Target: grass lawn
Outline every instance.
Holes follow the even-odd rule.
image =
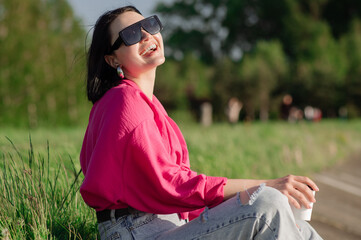
[[[94,212],[84,204],[78,191],[82,179],[78,158],[85,127],[74,128],[42,128],[29,130],[0,127],[0,166],[2,170],[0,174],[0,239],[10,235],[12,239],[97,239],[97,231]],[[361,150],[361,120],[344,121],[334,120],[325,120],[318,123],[303,122],[295,124],[290,124],[283,122],[271,122],[265,123],[257,122],[234,125],[224,124],[215,124],[210,127],[202,127],[194,123],[180,123],[180,127],[187,141],[189,150],[192,168],[201,173],[216,176],[225,176],[231,178],[274,178],[283,176],[290,173],[310,176],[314,173],[320,171],[346,159],[353,152]]]
[[[304,122],[296,124],[289,124],[282,122],[278,122],[242,124],[232,126],[225,124],[214,125],[210,128],[204,128],[197,126],[181,126],[188,144],[192,166],[196,170],[208,174],[226,176],[232,178],[276,178],[291,173],[309,175],[331,166],[337,162],[343,161],[352,153],[361,149],[361,121],[333,121],[314,123]]]

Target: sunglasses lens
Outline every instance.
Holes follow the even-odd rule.
[[[141,35],[140,26],[134,25],[135,26],[125,29],[120,33],[122,38],[126,45],[128,45],[128,46],[136,43],[140,41],[141,39]]]
[[[142,27],[149,33],[153,35],[161,31],[161,27],[159,23],[155,17],[151,17],[142,22]]]
[[[129,46],[137,43],[141,40],[142,36],[141,28],[142,28],[150,34],[154,35],[155,34],[156,34],[162,30],[162,26],[159,20],[156,16],[152,16],[136,23],[126,28],[119,32],[120,39],[123,41],[126,46]],[[112,51],[120,47],[121,42],[117,44],[118,40],[117,40],[112,47],[111,50]]]

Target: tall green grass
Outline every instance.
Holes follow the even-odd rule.
[[[83,179],[78,158],[85,128],[42,128],[29,131],[24,129],[0,128],[0,239],[98,239],[97,228],[94,211],[84,204],[78,190]],[[202,127],[194,123],[184,124],[180,121],[180,127],[187,141],[192,168],[201,173],[216,176],[225,176],[231,178],[274,178],[283,176],[290,173],[312,176],[312,174],[347,160],[348,156],[361,150],[361,121],[334,121],[315,123],[306,122],[294,124],[279,122],[240,124],[236,125],[222,124],[215,124],[210,127]]]
[[[79,188],[81,181],[80,177],[81,171],[75,165],[70,157],[71,168],[67,168],[61,160],[62,159],[50,156],[49,144],[47,144],[46,154],[35,153],[30,137],[28,152],[20,151],[9,138],[9,144],[12,148],[8,152],[2,153],[2,173],[0,176],[0,203],[1,207],[0,214],[0,226],[2,239],[97,239],[97,228],[94,217],[94,212],[84,204],[79,194]]]

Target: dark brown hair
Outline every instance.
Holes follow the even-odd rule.
[[[105,13],[99,17],[95,25],[91,44],[88,51],[87,62],[87,94],[88,98],[93,104],[97,101],[111,88],[118,85],[120,83],[120,79],[118,75],[116,70],[107,64],[104,58],[105,55],[109,54],[111,46],[111,35],[109,29],[110,24],[122,13],[132,11],[141,14],[139,10],[133,6],[125,6]]]

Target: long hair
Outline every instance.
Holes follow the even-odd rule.
[[[109,54],[111,46],[111,37],[109,29],[110,24],[122,13],[132,11],[141,14],[140,11],[133,6],[125,6],[105,13],[99,17],[95,25],[91,44],[88,51],[87,62],[87,94],[88,98],[93,104],[97,101],[110,89],[120,83],[120,79],[115,69],[108,65],[104,58],[105,55]]]

